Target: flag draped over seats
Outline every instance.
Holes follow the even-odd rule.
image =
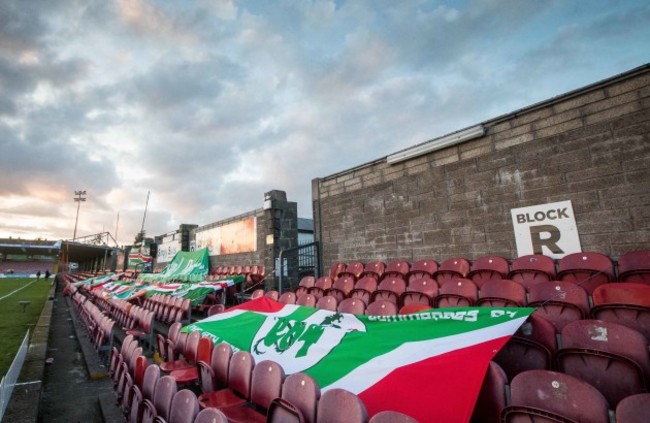
[[[190,282],[196,282],[205,280],[209,270],[209,253],[207,248],[203,248],[198,250],[189,252],[179,251],[160,273],[144,274],[140,274],[140,279],[147,282],[158,281],[165,281],[178,280]]]
[[[489,362],[534,309],[528,308],[462,308],[436,309],[411,315],[385,316],[364,316],[333,312],[315,308],[281,304],[266,298],[259,298],[185,327],[184,331],[199,330],[217,342],[226,341],[235,348],[251,351],[257,361],[269,359],[280,363],[287,373],[304,372],[315,378],[323,390],[334,388],[343,388],[358,394],[372,415],[383,410],[401,411],[421,421],[468,422]]]

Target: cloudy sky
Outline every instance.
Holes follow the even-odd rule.
[[[385,156],[396,151],[583,86],[650,62],[650,2],[642,1],[496,0],[421,1],[232,0],[1,0],[0,11],[0,237],[72,239],[77,208],[73,191],[86,190],[87,202],[81,203],[77,236],[116,231],[119,244],[130,243],[141,226],[148,190],[151,194],[145,229],[150,236],[172,231],[182,222],[203,225],[261,207],[264,193],[274,188],[286,191],[290,200],[298,202],[300,217],[311,217],[311,180]]]

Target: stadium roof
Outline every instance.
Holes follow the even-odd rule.
[[[0,239],[0,252],[3,256],[10,255],[34,255],[59,256],[62,250],[67,254],[69,262],[85,263],[97,259],[103,259],[106,255],[110,255],[114,248],[104,245],[96,245],[70,241],[53,241],[27,240],[8,238],[10,239]]]

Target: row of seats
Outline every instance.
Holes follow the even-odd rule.
[[[246,276],[247,285],[259,283],[264,278],[266,273],[264,265],[235,265],[231,266],[218,266],[214,269],[210,271],[206,279],[207,280],[216,280],[236,276]]]
[[[191,320],[192,307],[191,306],[191,300],[180,297],[174,297],[170,295],[156,293],[145,299],[143,303],[143,307],[154,312],[156,320],[168,324],[176,322],[182,322],[188,324]]]
[[[498,279],[513,279],[528,288],[538,283],[554,280],[568,281],[579,283],[591,294],[596,287],[604,283],[615,281],[645,283],[650,285],[650,250],[632,251],[622,255],[615,260],[599,252],[585,252],[570,254],[558,260],[539,254],[522,256],[511,261],[499,256],[484,256],[472,261],[462,257],[450,258],[440,263],[433,259],[417,260],[411,264],[405,260],[396,260],[386,264],[381,261],[372,261],[365,264],[360,261],[346,263],[336,262],[331,265],[328,276],[333,280],[346,275],[352,277],[356,281],[366,276],[372,277],[380,281],[385,277],[399,276],[408,281],[426,275],[441,284],[453,278],[466,278],[472,280],[480,289],[486,281]]]
[[[216,408],[221,410],[229,422],[350,422],[367,422],[368,418],[364,403],[355,395],[342,389],[330,389],[321,394],[318,384],[307,374],[295,373],[286,377],[281,365],[269,360],[256,363],[251,353],[246,351],[234,351],[228,343],[221,343],[215,346],[209,338],[202,338],[198,332],[188,334],[180,332],[180,326],[171,325],[166,345],[174,348],[159,353],[167,356],[168,360],[160,365],[160,370],[169,374],[176,384],[183,385],[189,383],[177,377],[183,368],[197,369],[200,391],[198,398],[198,408],[191,406],[193,410]],[[372,417],[371,422],[416,422],[412,418],[396,412],[384,412]]]
[[[113,330],[116,322],[109,316],[105,315],[99,307],[76,290],[73,286],[69,291],[69,295],[71,295],[72,303],[74,308],[84,324],[89,337],[99,354],[106,357],[112,345],[113,339]]]

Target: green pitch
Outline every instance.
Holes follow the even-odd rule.
[[[4,376],[9,368],[18,349],[28,329],[32,332],[42,311],[44,303],[48,298],[53,277],[48,280],[29,278],[0,278],[0,377]],[[20,301],[28,301],[31,303],[23,308]]]

